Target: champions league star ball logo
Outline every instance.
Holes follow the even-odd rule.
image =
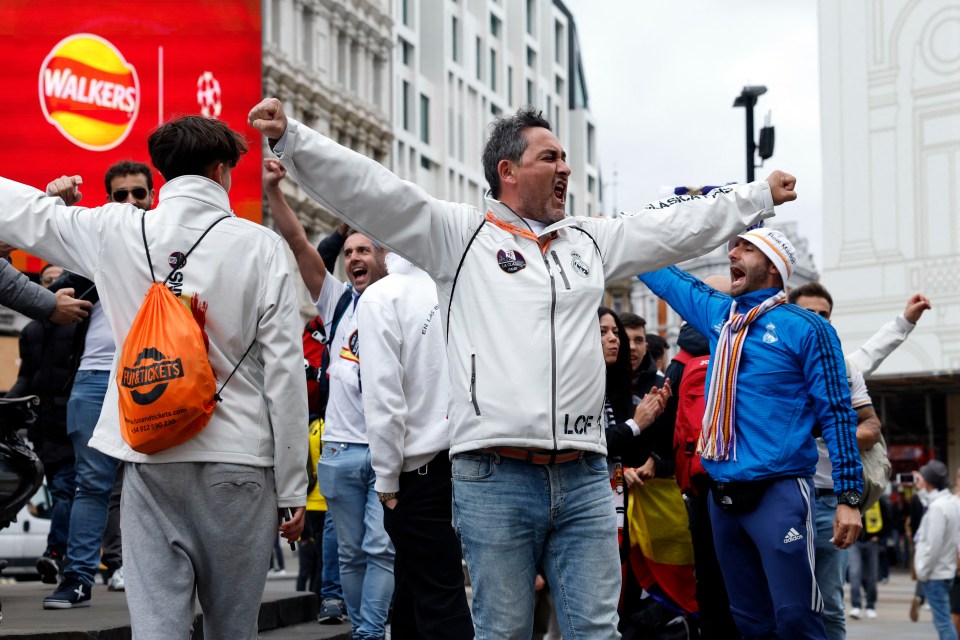
[[[218,81],[211,71],[206,71],[198,78],[197,85],[197,101],[203,116],[208,117],[219,118],[222,110],[221,95],[221,89]]]

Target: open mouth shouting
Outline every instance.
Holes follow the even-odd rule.
[[[355,289],[361,290],[369,282],[369,272],[366,266],[361,264],[357,264],[350,267],[348,272],[351,282]]]
[[[737,290],[746,284],[746,273],[740,268],[731,264],[730,268],[731,290]]]
[[[565,203],[567,187],[567,182],[564,180],[560,180],[555,184],[554,191],[554,196],[557,202],[558,207],[565,208]]]

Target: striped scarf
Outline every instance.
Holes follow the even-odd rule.
[[[782,290],[745,314],[738,314],[736,301],[732,301],[728,320],[720,330],[720,337],[713,359],[714,366],[710,381],[698,450],[702,459],[717,461],[736,459],[735,412],[737,376],[743,347],[750,323],[766,312],[786,301],[786,293]]]

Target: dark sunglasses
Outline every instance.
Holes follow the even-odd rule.
[[[126,189],[117,189],[112,193],[112,197],[115,202],[121,202],[125,201],[131,192],[136,200],[143,200],[147,197],[148,190],[142,187],[136,187],[130,190]]]

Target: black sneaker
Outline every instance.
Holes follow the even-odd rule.
[[[91,592],[92,585],[86,584],[74,578],[65,578],[54,593],[44,598],[43,603],[43,609],[66,609],[90,606]]]
[[[346,617],[346,609],[343,601],[338,599],[331,599],[322,601],[318,615],[318,621],[320,624],[331,625],[341,624]]]
[[[41,582],[48,584],[57,584],[60,568],[60,564],[55,554],[41,556],[36,563],[36,568],[41,577]]]

